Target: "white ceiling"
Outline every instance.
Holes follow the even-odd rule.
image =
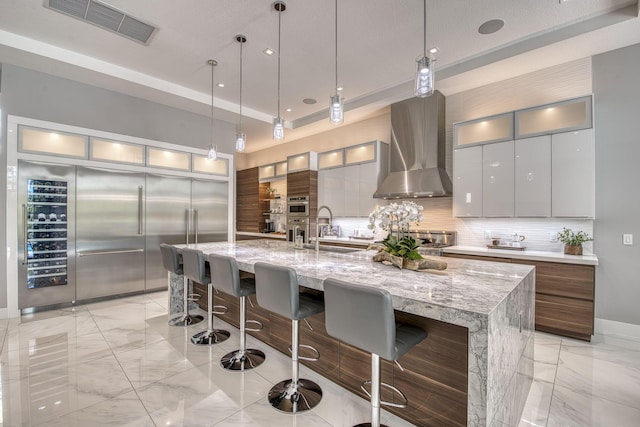
[[[239,48],[233,37],[240,32],[248,37],[244,49],[243,127],[248,137],[247,152],[271,147],[270,123],[277,110],[277,53],[270,57],[261,52],[268,47],[277,49],[277,16],[269,0],[107,0],[108,4],[158,27],[148,47],[44,7],[48,0],[1,0],[0,5],[0,61],[39,70],[206,115],[210,113],[211,77],[207,59],[217,59],[216,81],[225,83],[225,88],[215,88],[216,117],[234,123],[238,122]],[[513,76],[640,42],[640,27],[637,0],[432,0],[428,1],[427,44],[438,47],[435,87],[446,95]],[[344,87],[347,111],[345,124],[377,114],[391,103],[411,96],[415,60],[423,50],[422,0],[339,0],[338,5],[339,34],[338,63],[339,85]],[[326,110],[329,97],[334,90],[334,0],[289,0],[282,16],[282,62],[281,115],[288,121],[287,141],[330,129]],[[504,28],[493,35],[480,35],[476,29],[488,19],[504,19]],[[304,98],[317,98],[317,105],[301,103]]]

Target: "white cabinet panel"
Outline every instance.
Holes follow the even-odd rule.
[[[377,189],[377,173],[378,167],[377,163],[367,163],[358,165],[359,171],[359,209],[358,207],[359,216],[366,216],[373,211],[380,201],[380,199],[374,199],[373,195]]]
[[[344,216],[344,175],[341,167],[340,168],[323,170],[318,172],[318,206],[326,205],[331,209],[334,216]],[[315,212],[311,214],[315,216]]]
[[[515,141],[515,217],[551,217],[551,136],[546,135],[541,137],[528,138]]]
[[[594,163],[594,151],[593,128],[579,131],[556,134],[552,135],[552,217],[585,217],[592,218],[594,214],[594,180],[595,176]]]
[[[483,217],[513,217],[514,213],[514,141],[508,141],[499,143],[484,145],[482,154],[483,164]]]
[[[472,147],[454,150],[453,213],[455,217],[482,217],[482,145]]]
[[[343,201],[344,211],[344,216],[358,216],[359,202],[359,165],[354,165],[341,168],[344,174],[343,189],[344,200]]]

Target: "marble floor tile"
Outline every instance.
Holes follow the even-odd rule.
[[[24,323],[16,323],[10,322],[4,346],[4,350],[14,350],[19,348],[36,346],[68,337],[80,336],[100,332],[90,313],[86,311],[82,311],[78,313]]]
[[[70,365],[29,376],[24,379],[2,383],[3,409],[3,420],[8,426],[29,425],[39,424],[134,390],[114,356],[108,356],[103,358],[75,365]]]
[[[94,427],[155,427],[155,425],[135,392],[129,392],[116,397],[87,407],[78,411],[73,412],[45,422],[41,424],[37,424],[37,427],[85,427],[89,426]]]
[[[72,315],[82,312],[87,312],[87,307],[83,304],[79,304],[77,305],[51,310],[43,311],[27,314],[22,315],[20,319],[20,323],[25,323],[59,317],[59,316]]]
[[[547,423],[553,390],[553,383],[544,381],[534,380],[531,387],[520,422],[519,427],[543,427],[547,425]]]
[[[236,427],[240,426],[253,427],[265,427],[269,426],[288,427],[328,427],[332,426],[313,411],[308,411],[301,414],[293,415],[280,412],[270,406],[266,398],[259,400],[255,403],[237,412],[225,419],[213,425],[216,427]]]
[[[562,351],[573,354],[585,356],[635,368],[640,369],[640,343],[617,339],[609,339],[604,343],[600,337],[600,341],[596,340],[590,343],[581,341],[568,339],[563,339],[562,344]]]
[[[561,351],[555,384],[585,395],[591,395],[636,408],[640,410],[640,369],[633,368],[599,359],[578,355],[565,351]]]
[[[187,355],[175,350],[170,344],[163,340],[161,340],[139,348],[115,354],[122,368],[134,387],[137,389],[149,384],[166,378],[195,367],[196,365],[190,361]],[[200,357],[199,364],[205,363],[210,357],[206,354]]]
[[[200,367],[188,370],[160,381],[153,383],[138,390],[140,398],[156,424],[161,425],[209,426],[234,414],[243,408],[265,397],[271,385],[256,373],[249,371],[243,373],[225,371],[216,364],[207,364]],[[171,396],[170,401],[166,396]]]
[[[640,423],[640,410],[605,399],[599,397],[577,392],[557,384],[554,389],[547,426],[553,427],[637,427]]]

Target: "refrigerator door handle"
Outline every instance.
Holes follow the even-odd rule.
[[[195,243],[197,246],[198,242],[198,209],[193,209],[194,211],[194,228],[195,234],[194,232],[195,239]]]
[[[138,235],[143,235],[143,186],[138,186]]]
[[[186,208],[188,209],[185,209],[186,219],[186,223],[185,240],[185,244],[189,245],[189,237],[191,226],[191,217],[190,213],[191,209]]]
[[[121,250],[99,251],[93,251],[77,252],[77,256],[80,257],[99,255],[122,254],[131,253],[135,253],[144,252],[144,249],[140,248],[142,249]]]
[[[23,250],[23,258],[22,265],[28,265],[28,213],[27,204],[22,204],[23,227],[23,245],[24,243]]]

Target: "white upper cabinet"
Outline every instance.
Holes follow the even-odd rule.
[[[483,184],[482,173],[482,146],[471,147],[454,150],[454,168],[453,191],[453,211],[454,217],[482,217],[482,188]]]
[[[318,156],[316,152],[307,152],[289,156],[287,158],[287,169],[288,173],[301,171],[308,170],[318,170]]]
[[[585,97],[549,104],[515,112],[515,132],[517,139],[540,135],[558,133],[567,131],[584,129],[592,127],[592,99],[590,95]]]
[[[513,113],[508,113],[454,124],[454,144],[455,148],[459,148],[474,145],[513,140]]]
[[[327,205],[332,211],[334,217],[367,217],[380,203],[381,199],[374,199],[373,195],[382,181],[387,176],[389,145],[380,141],[373,141],[322,153],[318,155],[319,164],[318,181],[318,206]]]
[[[579,217],[594,218],[594,205],[595,173],[593,128],[583,130],[552,135],[551,143],[552,159],[552,217]]]
[[[514,214],[514,141],[508,141],[507,142],[495,143],[482,146],[482,215],[485,217],[512,217]]]
[[[515,217],[551,217],[551,135],[523,139],[515,141]]]

